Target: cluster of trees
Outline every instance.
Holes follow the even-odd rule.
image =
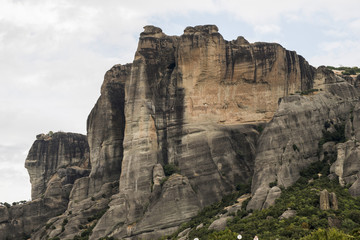
[[[23,200],[22,201],[14,202],[12,204],[13,206],[18,205],[24,204],[28,201]],[[4,206],[8,208],[12,207],[11,206],[9,203],[5,202],[0,202],[0,206]]]
[[[331,70],[335,70],[342,71],[342,74],[345,75],[355,75],[360,73],[360,68],[356,67],[357,66],[353,67],[343,67],[345,66],[338,67],[329,66],[325,67]]]

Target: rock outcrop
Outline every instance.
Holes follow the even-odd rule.
[[[185,182],[182,186],[189,193],[181,199],[195,208],[185,209],[174,218],[170,218],[157,224],[164,235],[165,229],[172,229],[190,217],[199,209],[219,199],[234,188],[237,182],[247,182],[252,175],[256,141],[258,134],[250,125],[232,125],[253,122],[261,122],[271,119],[277,107],[279,97],[311,88],[314,69],[301,57],[294,52],[287,51],[278,44],[257,43],[250,44],[242,38],[229,42],[224,40],[215,26],[209,25],[186,28],[183,35],[178,37],[164,35],[159,27],[147,26],[141,35],[137,51],[129,73],[120,74],[114,82],[125,82],[125,129],[123,146],[124,150],[119,185],[119,193],[110,204],[110,209],[94,228],[92,238],[107,235],[119,238],[141,235],[149,237],[149,231],[159,235],[159,231],[154,231],[152,211],[157,207],[156,202],[167,194],[166,183],[160,191],[153,191],[152,183],[155,166],[176,165]],[[173,194],[162,206],[171,208],[177,194]],[[114,224],[109,224],[107,220],[115,216]],[[124,226],[116,227],[120,221]]]
[[[297,213],[296,210],[293,210],[289,209],[285,211],[279,218],[280,219],[288,219],[296,216]]]
[[[349,119],[350,113],[358,101],[358,91],[351,85],[346,82],[342,81],[330,84],[326,84],[324,91],[319,91],[315,94],[305,95],[297,95],[285,97],[279,100],[279,107],[273,118],[265,128],[258,142],[254,173],[252,184],[252,191],[253,197],[247,207],[249,209],[260,209],[266,207],[265,202],[270,190],[269,184],[276,181],[279,186],[287,187],[292,185],[300,176],[300,171],[304,169],[311,163],[319,160],[318,154],[319,150],[318,143],[322,136],[322,132],[326,121],[330,121],[334,124],[345,124],[345,119]]]
[[[22,204],[15,205],[8,208],[4,207],[0,207],[0,239],[26,239],[34,232],[44,226],[49,219],[64,213],[68,206],[69,195],[75,180],[83,177],[89,175],[90,170],[89,155],[89,148],[87,142],[86,136],[79,134],[58,132],[53,134],[42,134],[38,135],[36,140],[29,151],[25,164],[30,176],[30,180],[32,184],[32,201]]]
[[[325,188],[324,190],[320,192],[320,199],[319,201],[320,205],[320,209],[323,210],[328,210],[332,209],[334,210],[338,210],[338,203],[337,199],[336,194],[332,192],[330,194]]]
[[[45,193],[52,194],[49,192],[54,190],[53,186],[49,187],[50,184],[56,185],[55,181],[59,181],[64,188],[68,188],[66,185],[74,183],[75,179],[88,175],[90,167],[89,160],[89,148],[86,136],[79,134],[58,132],[45,135],[45,134],[38,135],[29,152],[25,162],[25,166],[29,173],[32,186],[32,190],[31,192],[33,200],[43,197]]]
[[[326,189],[320,192],[320,209],[323,210],[329,210],[330,208],[329,193]]]
[[[210,230],[221,231],[225,229],[227,225],[227,222],[233,219],[232,215],[227,217],[222,217],[218,219],[211,223],[208,229]]]

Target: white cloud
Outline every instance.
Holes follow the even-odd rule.
[[[280,33],[281,32],[281,28],[277,25],[271,24],[266,24],[264,25],[256,25],[254,30],[255,30],[256,33],[265,34],[275,34],[275,35]]]

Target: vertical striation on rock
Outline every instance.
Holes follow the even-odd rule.
[[[86,136],[79,134],[72,133],[56,132],[58,133],[42,134],[38,135],[29,152],[25,162],[25,166],[29,173],[32,186],[32,201],[21,204],[14,205],[9,208],[0,207],[0,240],[11,239],[27,239],[34,231],[39,229],[45,225],[48,220],[63,213],[68,208],[69,195],[75,181],[80,178],[88,176],[90,171],[89,152],[89,148]]]
[[[320,192],[320,209],[323,210],[328,210],[330,209],[329,194],[327,190],[325,188],[324,190]]]
[[[104,81],[101,88],[101,95],[94,107],[89,115],[87,122],[88,140],[90,148],[91,172],[89,178],[89,184],[88,195],[91,195],[99,191],[102,185],[106,183],[118,180],[120,175],[123,155],[123,145],[125,121],[124,112],[125,95],[124,90],[126,80],[130,74],[131,64],[125,65],[116,65],[105,74]]]
[[[137,235],[147,238],[159,235],[159,231],[154,230],[152,213],[158,211],[156,203],[166,195],[163,184],[161,191],[153,182],[155,169],[169,165],[175,166],[183,178],[187,179],[180,193],[189,187],[193,189],[191,194],[183,195],[182,202],[191,202],[193,210],[185,209],[174,218],[162,217],[167,220],[158,224],[157,229],[171,229],[195,214],[197,210],[219,199],[225,194],[231,192],[237,183],[248,182],[252,175],[258,132],[253,129],[254,125],[243,125],[247,123],[252,123],[270,120],[276,110],[279,98],[298,91],[310,89],[315,70],[303,58],[294,52],[288,51],[277,44],[259,43],[251,44],[241,37],[231,42],[224,40],[214,25],[186,27],[182,36],[166,36],[159,27],[146,26],[140,36],[139,43],[135,58],[128,71],[120,73],[125,85],[125,104],[124,108],[125,126],[119,188],[119,194],[113,197],[110,208],[94,229],[92,239],[109,234],[118,238],[129,237]],[[170,199],[161,206],[172,208],[172,202],[177,199]],[[109,224],[109,219],[113,219],[113,224]],[[122,227],[117,227],[120,222]]]
[[[58,132],[53,134],[47,135],[42,134],[37,136],[37,140],[33,144],[26,159],[25,164],[30,176],[30,181],[32,185],[32,199],[41,198],[47,189],[48,185],[55,173],[58,173],[60,178],[66,178],[62,180],[63,185],[72,184],[78,173],[81,177],[89,173],[85,169],[90,169],[89,158],[89,149],[86,136],[79,134]],[[85,170],[77,172],[75,167],[72,171],[64,169],[71,166],[80,167]]]

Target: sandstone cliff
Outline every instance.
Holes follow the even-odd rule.
[[[57,195],[62,188],[65,201],[60,200],[64,205],[56,215],[46,215],[32,233],[27,229],[21,231],[32,235],[32,239],[44,239],[56,237],[63,239],[71,239],[78,235],[91,233],[90,240],[110,236],[120,239],[155,239],[176,230],[181,223],[190,219],[202,208],[218,200],[235,189],[236,185],[252,181],[252,199],[248,207],[256,209],[272,205],[281,192],[277,185],[270,190],[269,183],[287,187],[299,178],[299,171],[318,159],[318,142],[321,138],[324,124],[329,119],[335,124],[345,122],[351,111],[357,112],[358,91],[353,86],[324,68],[315,69],[306,62],[304,58],[274,43],[250,43],[241,36],[232,41],[225,41],[214,25],[187,27],[182,36],[166,36],[159,27],[146,26],[141,34],[133,63],[125,65],[116,65],[105,74],[100,97],[89,115],[87,123],[89,150],[83,140],[70,139],[77,150],[70,155],[61,147],[64,141],[56,138],[37,140],[30,151],[26,164],[32,180],[33,205],[54,190]],[[344,171],[333,171],[358,187],[357,165],[347,164]],[[358,120],[354,115],[348,128],[350,136],[356,136]],[[0,232],[12,232],[10,221],[6,217],[6,225],[0,222]],[[319,89],[317,93],[305,96],[299,94],[315,87]],[[13,208],[9,210],[0,208],[7,217]],[[354,187],[354,195],[360,188]],[[260,125],[266,127],[261,133]],[[45,149],[58,149],[49,152]],[[89,151],[90,161],[86,156]],[[44,143],[47,147],[42,149]]]
[[[279,97],[311,88],[314,69],[301,57],[284,49],[280,45],[262,43],[250,44],[242,38],[229,42],[224,40],[215,26],[200,26],[186,28],[183,35],[179,37],[166,36],[159,28],[147,26],[140,37],[139,45],[125,83],[125,118],[124,151],[119,186],[119,194],[113,197],[109,210],[99,222],[93,231],[92,239],[106,235],[122,238],[140,235],[145,238],[153,238],[172,231],[182,222],[187,220],[201,208],[219,199],[225,194],[233,190],[236,184],[249,181],[253,171],[253,162],[258,132],[248,125],[232,125],[253,122],[262,122],[270,119],[276,110]],[[155,166],[162,168],[170,164],[177,167],[182,178],[170,177],[163,186],[156,184]],[[163,209],[168,209],[166,216],[160,213],[160,202]],[[124,75],[118,77],[118,82],[122,82]],[[109,225],[110,219],[115,223]]]
[[[79,134],[58,132],[53,134],[44,134],[38,135],[36,140],[29,151],[25,164],[30,176],[30,180],[32,185],[32,197],[33,201],[18,205],[8,208],[4,207],[0,207],[0,239],[26,239],[32,233],[44,226],[49,219],[63,213],[68,208],[69,195],[75,180],[88,175],[90,171],[89,156],[89,148],[87,143],[86,136]]]

